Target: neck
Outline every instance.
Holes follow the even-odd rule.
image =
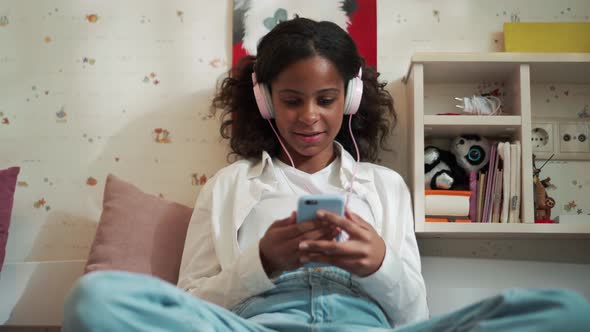
[[[300,155],[296,152],[289,149],[289,152],[293,160],[296,169],[305,172],[309,174],[313,174],[323,169],[336,159],[338,150],[332,144],[332,147],[315,155],[310,157],[308,156]],[[282,162],[288,165],[291,165],[290,161],[285,151],[281,151],[278,157]]]

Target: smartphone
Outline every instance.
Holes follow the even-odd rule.
[[[306,195],[299,198],[297,212],[297,221],[298,223],[312,220],[316,218],[316,211],[319,209],[323,209],[339,215],[344,215],[344,207],[345,201],[343,196],[337,195]]]
[[[306,195],[299,198],[297,212],[297,222],[299,223],[314,220],[316,217],[316,211],[319,209],[323,209],[339,215],[344,215],[345,204],[345,200],[343,196],[335,195]],[[326,264],[310,262],[304,265],[306,267],[315,267],[330,266]],[[342,237],[342,232],[336,238],[337,241],[341,241]]]

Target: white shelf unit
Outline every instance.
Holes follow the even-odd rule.
[[[409,108],[410,174],[410,185],[414,205],[415,231],[418,237],[479,238],[590,238],[590,225],[546,224],[534,224],[533,188],[532,181],[531,106],[531,85],[540,82],[564,82],[590,85],[590,54],[558,53],[547,54],[533,53],[420,53],[414,55],[404,81],[407,86]],[[486,137],[517,140],[521,143],[521,223],[450,223],[426,222],[424,210],[424,154],[425,142],[432,138],[447,138],[470,133],[479,134]],[[499,116],[452,115],[434,115],[438,113],[457,112],[454,98],[474,95],[473,88],[482,82],[487,82],[488,87],[501,87],[504,94],[504,114]]]

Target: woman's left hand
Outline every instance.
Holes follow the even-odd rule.
[[[299,247],[301,254],[300,260],[302,263],[313,262],[329,264],[336,266],[362,277],[370,275],[377,271],[380,267],[383,261],[386,249],[384,240],[377,233],[372,226],[356,214],[351,212],[347,209],[344,217],[324,210],[319,210],[317,214],[316,219],[324,223],[336,226],[348,233],[349,237],[347,241],[339,242],[332,240],[307,240],[300,242]]]

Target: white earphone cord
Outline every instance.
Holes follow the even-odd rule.
[[[349,200],[352,193],[353,185],[356,175],[360,161],[360,155],[358,147],[352,131],[352,115],[350,115],[348,123],[349,127],[349,132],[351,136],[356,153],[356,162],[354,168],[352,177],[349,185],[348,192],[346,196],[345,206],[348,207]],[[285,153],[286,153],[293,168],[296,168],[293,160],[277,132],[269,119],[268,121],[279,142]]]

